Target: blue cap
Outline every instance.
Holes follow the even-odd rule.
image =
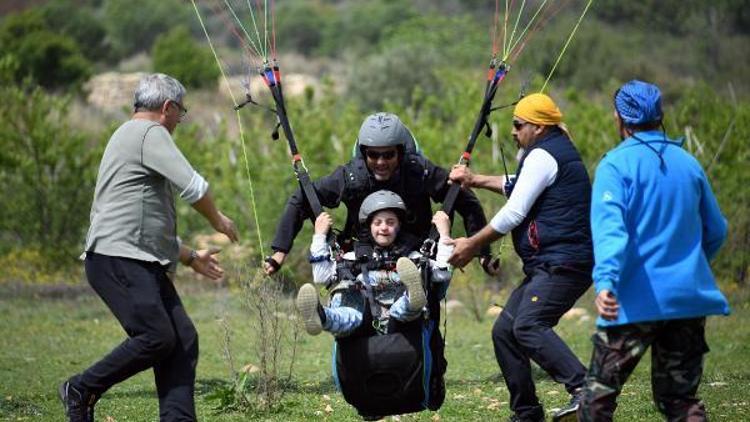
[[[658,86],[638,80],[632,80],[623,85],[617,93],[614,100],[615,108],[622,120],[627,125],[641,125],[661,120],[663,116],[661,105],[661,93]]]

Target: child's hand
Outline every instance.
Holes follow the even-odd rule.
[[[315,234],[327,235],[329,231],[333,224],[332,217],[326,212],[322,212],[316,219],[314,229]]]
[[[442,237],[450,237],[451,222],[449,216],[443,211],[441,210],[436,212],[432,219],[432,223],[435,225],[438,232]]]

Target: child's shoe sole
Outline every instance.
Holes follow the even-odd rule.
[[[405,257],[402,257],[397,260],[396,268],[401,281],[406,287],[409,299],[409,311],[417,311],[422,309],[427,304],[426,296],[422,284],[421,273],[415,264],[409,259]]]
[[[311,284],[307,283],[300,287],[296,300],[296,306],[303,319],[305,329],[308,334],[313,335],[318,335],[322,330],[322,324],[318,310],[319,305],[318,293],[315,287]]]

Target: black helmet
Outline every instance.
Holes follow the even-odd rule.
[[[402,218],[406,212],[406,207],[401,197],[397,194],[391,191],[385,190],[380,190],[368,195],[361,204],[358,217],[360,225],[364,225],[373,214],[381,210],[392,209],[398,212],[400,218]]]

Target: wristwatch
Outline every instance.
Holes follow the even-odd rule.
[[[196,250],[192,249],[191,250],[187,261],[185,264],[186,266],[190,266],[197,257],[198,259],[198,254]]]

